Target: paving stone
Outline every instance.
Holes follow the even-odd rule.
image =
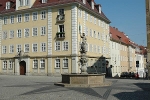
[[[105,80],[110,81],[113,83],[112,86],[101,87],[89,88],[70,87],[67,88],[59,86],[55,86],[54,83],[57,82],[61,82],[61,77],[41,76],[14,76],[4,75],[0,75],[0,100],[149,100],[150,98],[150,81],[148,80],[138,79],[140,80],[130,79],[118,79],[110,78]]]

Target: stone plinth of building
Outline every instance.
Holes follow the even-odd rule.
[[[57,85],[67,87],[95,87],[106,86],[110,86],[111,84],[111,82],[106,82],[105,79],[105,74],[62,74],[62,82],[58,83],[55,83],[55,85]]]

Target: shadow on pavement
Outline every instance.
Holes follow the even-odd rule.
[[[137,90],[133,92],[123,92],[116,94],[113,95],[120,100],[150,100],[150,83],[135,83],[133,84],[137,86],[142,89],[138,90]]]

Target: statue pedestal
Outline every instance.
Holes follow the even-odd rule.
[[[57,85],[67,87],[95,87],[106,86],[110,86],[111,84],[111,82],[106,82],[105,79],[105,74],[62,74],[62,82],[58,83],[55,83],[55,85]]]

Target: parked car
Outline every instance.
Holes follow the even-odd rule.
[[[121,75],[121,77],[128,77],[129,76],[128,72],[122,72]]]
[[[130,78],[134,78],[135,77],[135,73],[133,72],[129,72],[129,76]]]

